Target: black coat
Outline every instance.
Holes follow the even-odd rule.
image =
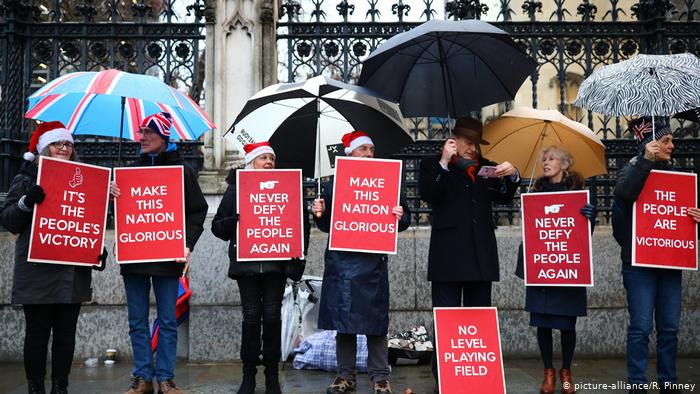
[[[15,262],[11,303],[16,304],[60,304],[79,303],[91,300],[92,296],[91,281],[91,268],[43,263],[32,263],[27,261],[33,212],[26,212],[19,208],[18,202],[26,192],[28,188],[36,184],[38,168],[34,162],[25,161],[22,165],[18,174],[13,178],[1,212],[2,225],[14,234],[19,234],[15,244]]]
[[[196,243],[203,231],[203,225],[206,218],[208,206],[197,180],[197,172],[184,161],[177,150],[174,143],[170,143],[166,151],[154,156],[142,154],[138,160],[130,164],[130,167],[161,166],[183,166],[184,179],[185,219],[186,246],[193,252]],[[120,274],[141,274],[161,276],[181,276],[185,263],[167,262],[152,262],[148,263],[122,264]]]
[[[510,177],[496,178],[477,177],[474,183],[464,171],[450,164],[447,171],[442,168],[439,163],[440,158],[438,156],[421,160],[419,184],[422,199],[432,206],[431,221],[431,234],[428,265],[428,280],[438,282],[499,281],[499,265],[492,203],[507,204],[511,203],[518,186]],[[482,157],[478,168],[485,165],[496,165]]]
[[[525,310],[531,312],[542,314],[564,316],[585,316],[587,313],[587,289],[583,287],[536,286],[528,286],[526,289]],[[545,181],[539,180],[536,184],[535,192],[557,192],[580,189],[582,187],[570,187],[571,183],[565,182],[554,184]],[[522,251],[518,257],[518,265],[522,266]],[[575,184],[582,186],[583,180]]]
[[[322,292],[319,311],[318,328],[332,330],[347,334],[386,335],[388,331],[389,292],[388,269],[387,265],[388,259],[386,254],[367,253],[343,251],[334,251],[326,249]],[[320,231],[329,232],[331,224],[331,211],[333,196],[333,179],[325,185],[322,197],[325,202],[326,210],[320,218],[313,217]],[[403,231],[410,226],[410,210],[402,198],[401,203],[404,213],[398,225],[398,232]]]
[[[642,190],[647,179],[652,169],[671,171],[675,169],[667,162],[652,162],[639,155],[631,160],[629,164],[622,169],[618,174],[614,192],[614,198],[612,208],[612,219],[613,235],[617,242],[621,247],[621,258],[623,265],[630,266],[631,262],[632,232],[632,226],[633,206]]]
[[[237,169],[231,169],[226,179],[228,186],[223,196],[212,223],[212,232],[216,237],[229,242],[228,252],[230,263],[228,272],[228,276],[233,279],[238,279],[243,276],[270,273],[283,274],[287,274],[294,279],[298,279],[303,271],[305,262],[303,260],[297,261],[252,261],[238,262],[237,257],[236,231],[238,216],[236,213],[237,200],[236,179],[236,173]],[[304,254],[306,255],[308,249],[310,234],[310,224],[307,214],[304,223],[304,235],[305,239]],[[286,267],[290,264],[297,264],[299,267]]]

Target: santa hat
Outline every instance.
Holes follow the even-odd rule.
[[[62,141],[74,142],[72,135],[61,122],[57,121],[43,122],[36,128],[30,139],[28,152],[23,154],[23,158],[28,161],[32,161],[36,158],[36,154],[42,151],[52,143]]]
[[[640,117],[629,122],[629,129],[633,134],[639,145],[640,152],[644,151],[646,144],[650,142],[652,139],[657,140],[661,138],[667,134],[671,134],[672,132],[671,128],[665,123],[657,119],[652,123],[652,117]]]
[[[342,136],[342,142],[345,148],[344,151],[346,155],[350,155],[352,151],[362,145],[367,144],[374,146],[372,139],[362,131],[353,131]]]
[[[244,147],[245,154],[244,161],[246,165],[250,164],[255,158],[263,154],[271,153],[274,157],[275,153],[269,142],[265,141],[257,143],[251,144],[246,144]]]
[[[171,115],[167,112],[160,112],[162,113],[157,113],[144,118],[139,128],[149,128],[153,130],[161,136],[164,140],[168,141],[170,137],[170,130],[172,123],[171,119]]]

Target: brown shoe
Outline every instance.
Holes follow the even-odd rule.
[[[555,384],[556,380],[555,373],[556,372],[554,368],[546,368],[544,371],[544,379],[540,389],[540,394],[553,394],[555,389]]]
[[[173,381],[169,379],[167,379],[159,383],[158,394],[183,394],[183,392],[177,388],[176,387]]]
[[[382,381],[378,381],[374,382],[373,386],[374,394],[391,394],[393,393],[389,381],[385,380],[380,380]]]
[[[137,376],[132,376],[132,383],[129,390],[124,394],[153,394],[154,390],[152,382],[146,381],[142,378]]]
[[[340,377],[336,377],[335,379],[327,389],[326,392],[328,394],[341,394],[351,392],[356,390],[356,379],[345,379]]]
[[[576,391],[575,386],[572,379],[571,370],[569,369],[561,369],[559,372],[560,377],[560,381],[562,385],[562,394],[574,394]]]

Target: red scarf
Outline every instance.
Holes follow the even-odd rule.
[[[477,168],[479,164],[478,157],[473,158],[474,163],[473,165],[467,168],[466,172],[472,181],[473,183],[474,181],[475,183],[476,177]]]

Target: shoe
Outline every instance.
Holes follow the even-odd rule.
[[[266,368],[265,373],[265,394],[282,394],[281,387],[279,381],[279,377],[277,371],[273,373]]]
[[[45,394],[45,384],[43,379],[41,380],[29,380],[28,383],[28,393],[31,394]]]
[[[382,380],[380,381],[374,382],[373,387],[374,391],[372,392],[375,394],[393,394],[390,383],[388,380]]]
[[[246,366],[244,364],[243,371],[243,377],[241,383],[237,392],[237,394],[254,394],[255,390],[256,382],[255,378],[256,372],[254,368],[251,372],[250,370],[246,370]]]
[[[350,392],[355,391],[356,387],[356,381],[353,379],[345,379],[340,377],[336,377],[332,384],[326,389],[326,394],[341,394]]]
[[[52,379],[52,386],[50,394],[68,394],[67,388],[68,386],[68,380],[66,379],[61,379],[55,378],[57,379]]]
[[[569,369],[560,369],[559,374],[560,380],[562,387],[562,394],[574,394],[576,391],[575,386],[572,379],[571,370]]]
[[[151,381],[146,381],[142,378],[137,376],[132,376],[132,383],[129,390],[124,394],[153,394],[154,390],[153,385]]]
[[[240,356],[243,363],[243,378],[237,394],[254,394],[256,386],[256,381],[255,377],[257,372],[257,366],[259,362],[260,349],[261,345],[261,322],[249,323],[244,322],[242,328],[242,334]]]
[[[263,321],[262,328],[262,363],[265,368],[264,372],[265,376],[265,394],[281,394],[281,388],[279,382],[278,372],[281,355],[281,320],[277,321]]]
[[[183,394],[183,392],[177,388],[173,381],[169,379],[167,379],[159,383],[158,392],[158,394]]]
[[[546,368],[544,371],[544,378],[542,384],[540,388],[540,394],[553,394],[555,389],[556,380],[555,373],[555,368]]]

